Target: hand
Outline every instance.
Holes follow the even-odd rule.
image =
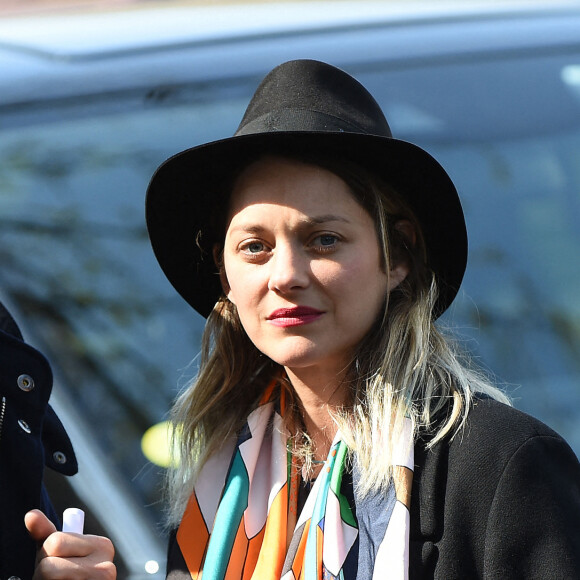
[[[98,536],[57,532],[53,523],[39,510],[32,510],[25,515],[25,524],[31,536],[39,545],[35,572],[33,580],[48,580],[57,578],[63,580],[114,580],[116,576],[116,568],[113,563],[114,551],[113,545],[109,539]]]

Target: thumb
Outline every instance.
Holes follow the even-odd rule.
[[[27,513],[24,518],[26,527],[31,537],[40,544],[44,542],[48,536],[57,531],[55,526],[44,513],[36,509]]]

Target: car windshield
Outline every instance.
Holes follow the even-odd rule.
[[[208,82],[54,102],[36,102],[0,109],[0,232],[0,289],[23,314],[30,332],[54,364],[61,388],[69,390],[102,448],[156,519],[160,519],[159,470],[146,461],[139,445],[144,431],[164,418],[179,389],[194,376],[204,320],[187,306],[166,281],[150,250],[144,223],[144,195],[151,173],[169,155],[199,143],[232,135],[259,77],[223,82]],[[458,60],[389,63],[347,67],[381,102],[397,138],[413,141],[431,152],[449,172],[463,199],[470,239],[470,261],[462,292],[441,323],[458,327],[463,345],[505,385],[517,406],[536,415],[561,432],[580,453],[580,389],[580,302],[577,297],[580,279],[580,53],[550,53],[481,59],[475,56]]]

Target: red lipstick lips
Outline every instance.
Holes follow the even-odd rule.
[[[297,307],[277,309],[268,316],[268,320],[275,326],[286,327],[302,325],[313,322],[323,315],[322,311],[306,306],[297,306]]]

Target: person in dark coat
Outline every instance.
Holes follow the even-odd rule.
[[[424,149],[394,138],[379,105],[357,80],[327,63],[298,59],[273,68],[257,89],[233,137],[199,145],[170,157],[154,174],[147,193],[147,222],[153,249],[166,276],[183,298],[207,320],[198,376],[174,404],[173,421],[182,453],[169,481],[172,534],[169,547],[168,578],[294,580],[299,578],[359,580],[580,579],[580,464],[566,441],[540,422],[510,407],[508,398],[466,359],[436,322],[458,293],[467,262],[467,232],[459,196],[448,174]]]
[[[36,554],[36,545],[29,535],[24,522],[25,514],[32,509],[40,509],[46,513],[55,526],[59,527],[59,519],[53,508],[43,483],[43,474],[46,467],[68,476],[75,474],[78,469],[76,457],[70,440],[61,422],[48,402],[51,393],[53,381],[51,368],[46,358],[37,350],[25,342],[18,326],[4,305],[0,303],[0,579],[5,580],[9,578],[27,580],[33,576]]]

